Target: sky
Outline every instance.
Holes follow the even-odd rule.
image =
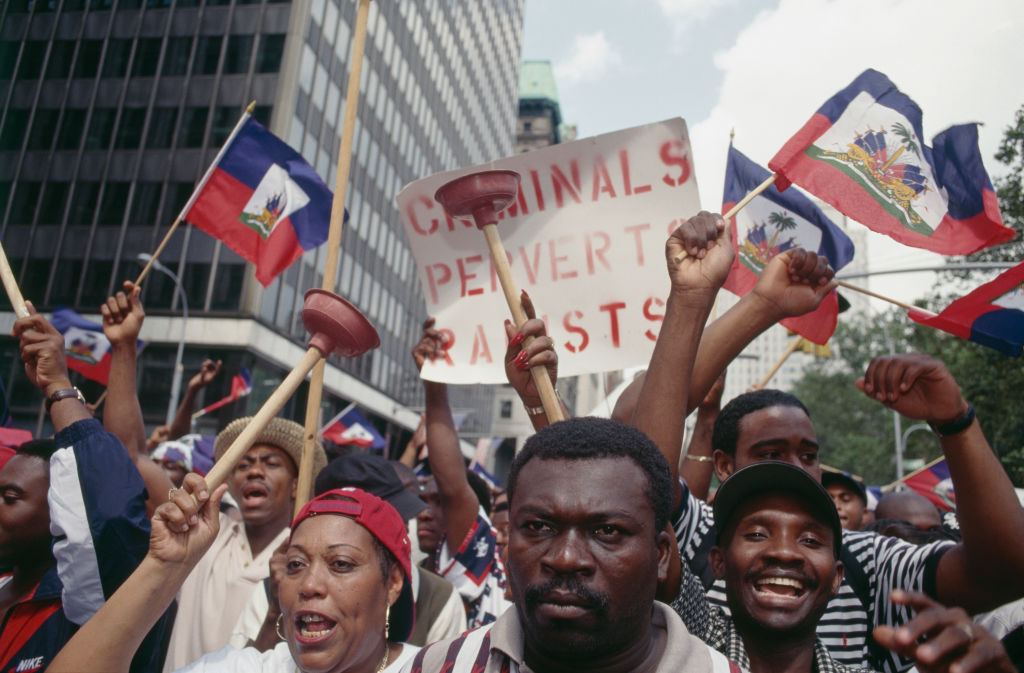
[[[564,121],[576,124],[580,138],[680,116],[687,121],[703,208],[719,211],[730,129],[735,129],[735,146],[763,166],[828,98],[843,88],[868,67],[884,73],[923,109],[923,130],[929,146],[934,135],[954,124],[980,121],[979,144],[986,167],[993,178],[1006,171],[994,158],[1004,131],[1024,102],[1024,45],[1024,3],[1016,0],[725,0],[527,0],[522,59],[552,61]],[[942,264],[939,256],[893,242],[868,231],[867,249],[858,249],[858,256],[867,255],[872,271]],[[884,275],[856,283],[906,303],[925,295],[937,280],[934,273]]]

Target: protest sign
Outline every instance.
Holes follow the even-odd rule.
[[[447,337],[445,357],[423,367],[423,378],[451,383],[504,383],[503,358],[507,342],[502,322],[509,316],[483,235],[471,220],[449,218],[433,197],[438,188],[457,177],[484,170],[513,170],[522,176],[517,200],[500,215],[498,226],[516,283],[530,295],[559,352],[559,376],[572,376],[647,364],[664,314],[664,300],[669,286],[664,255],[665,238],[683,221],[701,210],[685,122],[678,118],[533,151],[481,165],[430,176],[407,185],[396,199],[418,272],[428,312]]]

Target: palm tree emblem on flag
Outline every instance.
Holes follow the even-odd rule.
[[[773,257],[795,246],[795,237],[791,236],[781,243],[777,244],[780,233],[797,229],[798,225],[797,220],[786,211],[771,211],[766,219],[748,229],[743,241],[738,250],[742,263],[758,275]],[[769,239],[768,230],[769,224],[774,229]]]

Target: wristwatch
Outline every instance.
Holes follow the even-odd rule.
[[[47,414],[54,403],[67,398],[76,398],[84,405],[86,401],[80,390],[76,387],[61,389],[52,393],[46,398],[45,407]]]
[[[968,402],[968,408],[962,416],[952,421],[941,424],[930,422],[928,424],[936,435],[940,437],[949,437],[963,431],[969,427],[977,416],[974,407]]]

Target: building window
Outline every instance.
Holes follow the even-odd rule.
[[[59,110],[51,109],[37,109],[28,141],[28,150],[48,150],[52,144],[59,114]]]
[[[93,181],[79,181],[75,183],[68,220],[69,224],[73,226],[77,225],[86,226],[91,223],[98,203],[98,199],[100,183]]]
[[[43,225],[59,225],[67,198],[69,184],[66,182],[54,182],[52,181],[47,183],[44,192],[44,197],[39,207],[38,218],[38,224]]]
[[[136,183],[129,221],[129,226],[149,227],[155,224],[158,210],[162,186],[162,182],[142,181]]]
[[[137,43],[137,46],[132,68],[132,75],[138,77],[145,77],[155,75],[159,58],[162,38],[140,38]]]
[[[10,224],[31,224],[35,212],[41,185],[39,181],[19,181],[15,190],[9,220]]]
[[[249,68],[254,40],[251,35],[231,35],[228,39],[223,72],[229,74],[247,73]]]
[[[74,77],[79,78],[93,77],[97,74],[103,45],[103,40],[84,40],[80,41],[78,56],[75,64]]]
[[[19,79],[29,79],[38,77],[41,71],[47,43],[46,41],[36,40],[29,40],[24,42],[18,76]]]
[[[20,46],[20,42],[5,40],[0,41],[0,79],[8,79],[14,74],[14,67]]]
[[[500,400],[500,409],[499,414],[502,419],[512,419],[512,400]]]
[[[98,216],[98,225],[119,225],[123,218],[125,211],[131,183],[127,182],[106,182]]]
[[[107,48],[102,73],[102,77],[123,77],[126,73],[131,51],[131,39],[112,39],[107,42]]]
[[[235,107],[219,107],[215,108],[211,130],[211,145],[218,147],[222,146],[232,131],[240,115]]]
[[[120,149],[129,149],[138,148],[140,144],[146,109],[142,108],[125,108],[122,112],[120,123],[118,124],[115,142],[115,148]]]
[[[30,113],[29,109],[9,109],[4,124],[0,137],[0,150],[16,150],[20,148],[27,130]]]
[[[76,149],[79,145],[84,127],[86,112],[84,109],[76,108],[65,108],[60,130],[57,136],[57,150],[71,150]]]
[[[189,107],[184,110],[183,118],[178,140],[178,147],[202,147],[208,110],[206,107]]]
[[[198,74],[214,74],[217,72],[222,40],[222,36],[202,36],[198,40],[193,70]]]
[[[165,198],[163,212],[160,218],[160,222],[165,223],[170,223],[177,217],[191,195],[193,190],[193,183],[189,182],[175,182],[173,183],[168,183]]]
[[[75,44],[74,40],[57,40],[53,41],[46,72],[46,78],[50,79],[67,77],[70,73]]]
[[[147,147],[152,148],[170,148],[178,115],[178,108],[155,108],[152,114],[147,139]]]
[[[262,106],[256,106],[251,117],[267,128],[270,124],[272,112],[272,106],[266,105]]]
[[[92,114],[92,118],[89,125],[85,143],[85,149],[106,149],[109,145],[114,125],[116,114],[116,110],[112,108],[94,108]]]
[[[178,76],[187,74],[188,64],[192,46],[192,37],[171,37],[168,41],[163,68],[163,75],[168,76]]]

